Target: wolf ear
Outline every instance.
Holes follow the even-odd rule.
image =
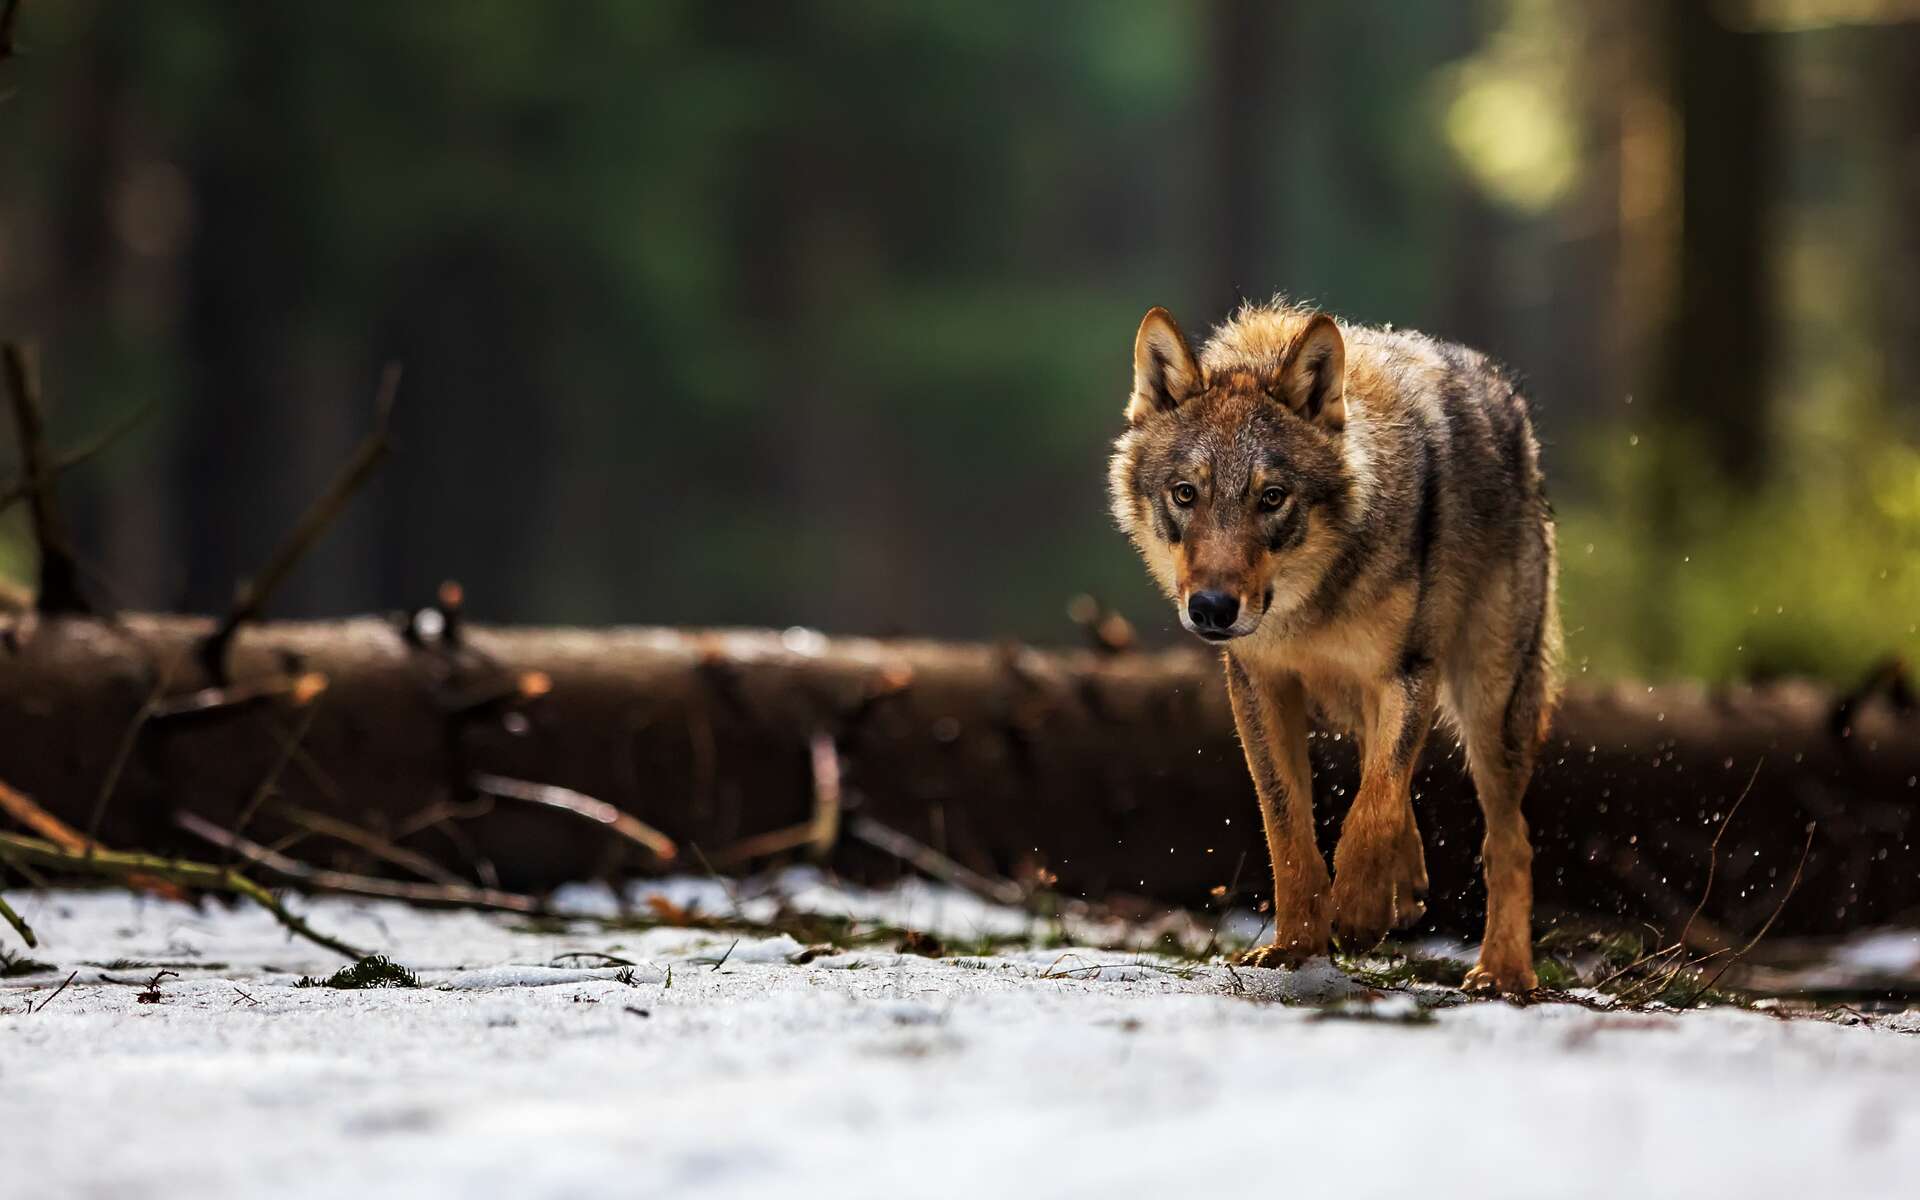
[[[1157,306],[1147,313],[1137,332],[1133,354],[1134,373],[1132,391],[1126,414],[1130,423],[1137,425],[1156,412],[1170,411],[1200,389],[1200,372],[1187,340],[1167,310]]]
[[[1345,382],[1344,341],[1334,320],[1323,314],[1314,316],[1305,329],[1295,340],[1279,370],[1275,388],[1276,398],[1310,421],[1315,421],[1333,429],[1343,428],[1345,416],[1344,390]]]

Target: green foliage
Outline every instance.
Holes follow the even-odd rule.
[[[1658,678],[1677,676],[1722,680],[1802,673],[1850,682],[1890,654],[1920,654],[1920,451],[1889,414],[1870,412],[1782,445],[1774,480],[1758,491],[1738,491],[1701,466],[1700,438],[1663,426],[1623,431],[1594,448],[1602,494],[1594,501],[1563,506],[1560,519],[1568,676]],[[1841,408],[1842,396],[1823,401]]]
[[[421,985],[413,972],[393,962],[384,955],[369,955],[323,979],[302,976],[295,987],[323,987],[348,990],[385,988],[415,988]]]

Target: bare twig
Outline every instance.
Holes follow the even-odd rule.
[[[716,851],[712,857],[713,864],[731,869],[754,859],[768,857],[809,845],[813,838],[814,827],[812,821],[787,826],[744,838]]]
[[[276,789],[280,778],[292,760],[295,752],[310,730],[320,705],[315,703],[306,705],[301,721],[292,737],[283,742],[281,753],[268,772],[261,780],[246,805],[236,817],[232,831],[236,838],[243,834],[259,809]],[[232,847],[227,847],[221,866],[231,866]]]
[[[1689,945],[1689,936],[1694,924],[1710,898],[1717,873],[1719,845],[1739,809],[1751,792],[1765,760],[1763,755],[1756,764],[1743,791],[1730,808],[1711,842],[1708,875],[1699,900],[1682,929],[1677,940],[1682,946]]]
[[[78,973],[76,968],[63,982],[58,989],[39,1004],[37,1008],[30,1008],[31,1013],[37,1013],[42,1011],[63,993],[72,983]]]
[[[89,817],[87,836],[91,844],[96,839],[108,805],[142,732],[157,710],[180,662],[178,657],[159,664],[154,684],[146,700],[136,712],[123,733],[96,796],[94,806]]]
[[[848,832],[857,839],[905,861],[925,874],[962,888],[997,903],[1013,906],[1023,905],[1026,901],[1024,890],[1011,880],[987,878],[921,842],[865,816],[856,816],[848,827]]]
[[[1595,990],[1604,990],[1607,985],[1646,965],[1657,962],[1670,969],[1664,975],[1654,974],[1622,992],[1622,998],[1628,1000],[1644,991],[1656,995],[1662,993],[1685,971],[1730,950],[1730,940],[1715,927],[1710,942],[1713,947],[1709,953],[1690,962],[1686,961],[1686,952],[1692,944],[1691,932],[1711,896],[1716,878],[1720,844],[1739,809],[1750,794],[1765,760],[1763,755],[1756,763],[1747,783],[1730,808],[1710,844],[1708,875],[1700,896],[1674,943],[1643,954],[1614,971],[1593,985]]]
[[[352,846],[384,862],[412,872],[433,883],[459,886],[465,883],[459,877],[426,856],[400,846],[372,831],[346,821],[283,800],[275,805],[275,812],[310,834],[334,839]]]
[[[13,928],[30,949],[38,945],[36,936],[30,926],[10,905],[3,896],[0,896],[0,918]]]
[[[236,872],[210,864],[138,854],[91,849],[73,853],[47,841],[0,833],[0,858],[127,881],[134,876],[152,875],[184,886],[240,894],[265,909],[288,930],[330,950],[353,959],[364,957],[364,952],[317,931],[289,910],[257,883]]]
[[[93,611],[79,588],[79,568],[73,556],[57,504],[55,478],[50,467],[36,354],[30,348],[16,342],[4,346],[4,370],[18,436],[23,478],[27,486],[33,530],[40,557],[36,610],[43,615],[86,615]]]
[[[61,455],[51,465],[51,472],[56,475],[64,473],[102,452],[144,422],[157,408],[151,400],[133,408],[88,441]],[[40,479],[24,472],[22,477],[0,491],[0,513],[32,494],[39,485]]]
[[[71,852],[84,852],[98,843],[79,833],[24,793],[0,781],[0,809],[22,827]],[[135,876],[128,879],[130,885],[153,894],[175,899],[184,899],[187,893],[167,881],[147,876]]]
[[[715,853],[714,859],[719,865],[731,866],[805,846],[815,861],[825,860],[838,840],[842,806],[841,765],[833,737],[820,730],[810,738],[810,762],[813,784],[813,810],[809,821],[745,838]]]
[[[425,884],[384,879],[315,867],[248,840],[188,811],[175,813],[175,822],[180,828],[262,868],[317,891],[401,900],[409,902],[533,914],[546,912],[544,906],[534,898],[520,894],[453,884]]]
[[[493,796],[560,809],[609,827],[622,836],[644,847],[662,861],[673,861],[679,855],[675,843],[664,834],[611,804],[568,788],[485,773],[474,773],[469,781],[474,790]]]
[[[1775,909],[1758,931],[1737,951],[1730,957],[1710,979],[1688,998],[1681,1007],[1689,1008],[1711,990],[1721,978],[1763,939],[1775,923],[1801,881],[1816,829],[1816,823],[1808,823],[1802,853],[1790,882]]]
[[[390,364],[384,369],[375,405],[375,425],[333,482],[305,513],[259,574],[239,586],[232,608],[201,648],[201,659],[210,677],[222,683],[227,682],[227,649],[240,626],[259,617],[270,597],[391,451],[390,423],[401,375],[399,364]]]

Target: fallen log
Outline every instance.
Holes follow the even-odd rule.
[[[837,752],[836,807],[923,846],[983,879],[1043,883],[1068,896],[1140,895],[1178,904],[1252,903],[1265,893],[1265,848],[1214,656],[1198,648],[1153,652],[1041,651],[1022,646],[830,638],[811,632],[492,628],[461,621],[456,602],[393,620],[247,624],[224,648],[225,679],[211,676],[203,653],[216,622],[173,616],[23,618],[0,649],[0,776],[72,826],[147,853],[186,851],[176,811],[230,831],[245,812],[248,838],[267,845],[298,835],[302,860],[326,869],[376,875],[391,867],[351,840],[317,836],[311,814],[323,813],[492,888],[534,892],[571,879],[665,869],[647,837],[612,837],[602,819],[500,796],[502,778],[610,804],[690,865],[751,840],[805,854],[810,838],[763,836],[815,823],[823,736]],[[1744,935],[1778,908],[1810,823],[1817,825],[1804,876],[1773,930],[1815,936],[1920,915],[1920,719],[1903,688],[1880,683],[1845,697],[1799,682],[1728,688],[1572,687],[1529,797],[1539,907],[1680,926],[1707,886],[1710,845],[1744,786],[1752,789],[1723,838],[1702,920]],[[1469,931],[1479,917],[1479,817],[1453,739],[1442,731],[1415,783],[1433,884],[1429,923]],[[1328,848],[1355,781],[1347,742],[1315,736],[1318,809]],[[827,861],[860,878],[901,869],[872,839],[838,836]]]

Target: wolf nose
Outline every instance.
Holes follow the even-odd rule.
[[[1188,601],[1188,615],[1195,628],[1202,631],[1225,632],[1231,629],[1238,615],[1239,603],[1234,596],[1226,592],[1209,590],[1192,593]]]

